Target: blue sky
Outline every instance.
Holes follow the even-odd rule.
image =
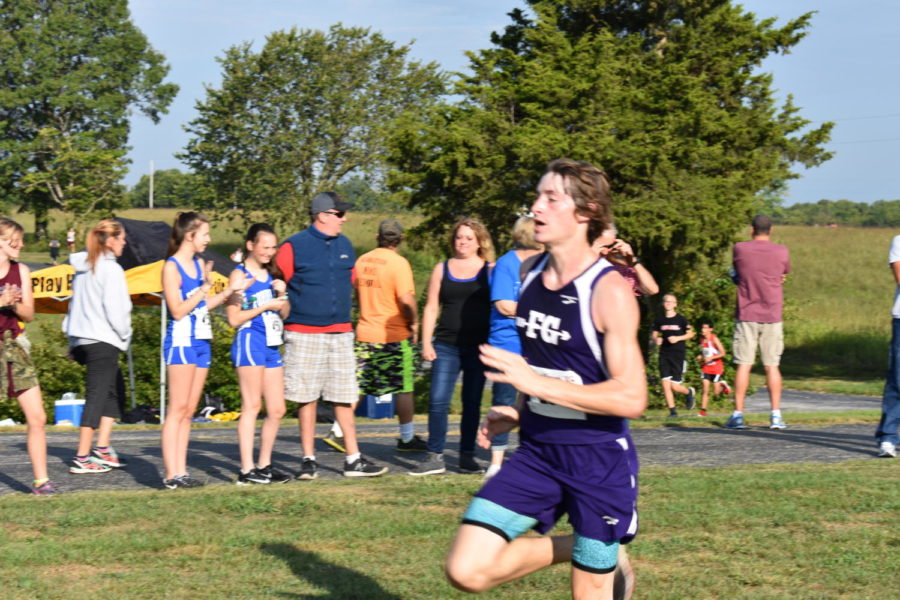
[[[134,22],[147,36],[154,48],[163,53],[171,66],[169,79],[182,87],[170,110],[157,125],[140,115],[133,119],[130,143],[132,164],[124,183],[131,185],[148,172],[151,159],[156,169],[185,168],[172,154],[181,150],[189,139],[181,127],[196,116],[194,104],[205,96],[203,84],[219,85],[221,70],[216,60],[227,47],[249,40],[260,49],[268,32],[293,27],[324,30],[334,23],[368,27],[401,44],[415,40],[410,53],[414,59],[438,62],[445,70],[464,71],[468,63],[463,51],[489,47],[490,32],[501,30],[509,22],[508,11],[525,4],[519,0],[129,0]],[[892,0],[747,0],[740,3],[760,17],[777,17],[780,23],[808,11],[817,11],[808,35],[789,55],[770,57],[763,67],[774,75],[774,85],[780,98],[792,94],[804,117],[814,122],[834,121],[836,125],[828,148],[837,154],[822,166],[808,170],[800,168],[801,179],[791,181],[786,203],[813,202],[823,198],[871,202],[881,199],[900,199],[900,77],[900,55],[896,48],[900,3]]]

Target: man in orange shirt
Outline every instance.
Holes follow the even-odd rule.
[[[356,352],[358,363],[358,376],[361,399],[367,394],[374,395],[394,394],[396,411],[400,425],[400,438],[397,442],[397,450],[407,452],[423,452],[427,450],[426,442],[414,433],[413,373],[414,369],[412,344],[417,343],[418,315],[412,270],[407,260],[398,253],[397,249],[403,238],[401,223],[393,219],[386,219],[379,224],[377,239],[379,247],[361,256],[356,263],[356,277],[354,284],[358,295],[360,316],[356,331]]]

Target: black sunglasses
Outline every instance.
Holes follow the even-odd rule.
[[[328,214],[333,215],[337,217],[338,218],[343,218],[345,215],[345,211],[322,211]]]

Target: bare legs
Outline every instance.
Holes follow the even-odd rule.
[[[33,470],[34,479],[38,481],[47,479],[47,454],[45,429],[46,421],[46,414],[43,407],[40,387],[36,386],[21,393],[18,398],[19,403],[23,411],[26,420],[27,444],[27,449]]]
[[[335,420],[342,429],[344,440],[344,446],[348,455],[355,454],[359,452],[355,427],[354,404],[334,403]],[[299,423],[301,442],[304,456],[314,456],[315,427],[316,419],[316,410],[317,400],[299,405]]]
[[[661,383],[666,403],[669,409],[675,409],[674,392],[687,395],[689,393],[689,389],[685,386],[683,384],[674,382],[670,379],[663,379]]]
[[[547,566],[571,560],[573,536],[520,537],[509,543],[497,534],[479,526],[464,524],[458,530],[445,564],[445,571],[452,585],[460,590],[476,593],[485,591],[505,582],[522,577]],[[613,596],[614,573],[596,574],[573,568],[572,573],[572,596],[577,600],[611,600]]]
[[[169,391],[169,403],[166,420],[162,428],[161,441],[166,480],[187,473],[187,450],[190,436],[191,420],[196,410],[206,378],[208,369],[190,365],[168,365],[167,372]]]
[[[238,436],[242,471],[247,472],[254,468],[253,454],[256,420],[261,408],[263,399],[265,399],[266,417],[262,425],[258,465],[267,466],[271,464],[272,453],[280,422],[285,413],[283,368],[267,368],[259,366],[257,367],[238,367],[237,371],[242,397],[241,415],[238,424]]]
[[[111,432],[116,419],[104,416],[100,420],[99,427],[96,429],[97,433],[97,446],[104,447],[110,446]],[[91,427],[80,426],[79,441],[76,456],[85,456],[90,452],[93,440],[95,429]]]
[[[782,393],[782,378],[779,366],[764,366],[767,386],[772,410],[780,410],[780,404]],[[735,383],[735,410],[739,411],[743,411],[747,390],[749,386],[749,378],[752,365],[736,364]]]

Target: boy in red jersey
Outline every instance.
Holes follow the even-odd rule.
[[[724,364],[723,360],[726,355],[723,345],[713,331],[713,324],[709,321],[702,321],[701,326],[701,338],[700,342],[701,352],[696,359],[702,363],[701,370],[703,385],[701,407],[698,414],[702,417],[707,416],[707,409],[711,387],[716,397],[722,393],[727,395],[731,392],[730,387],[724,379]]]

